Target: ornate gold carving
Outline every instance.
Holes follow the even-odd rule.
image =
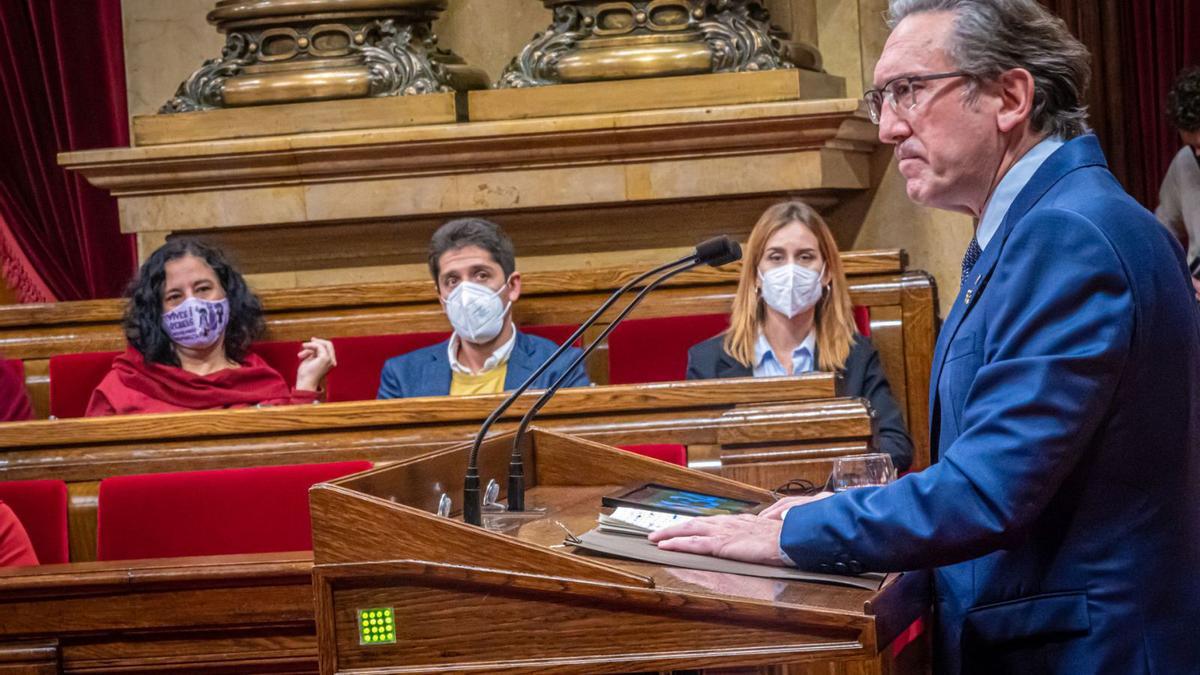
[[[485,87],[486,75],[447,50],[438,48],[431,24],[447,3],[443,0],[219,0],[207,19],[228,36],[220,58],[209,60],[181,84],[175,96],[161,108],[160,114],[259,104],[345,98],[408,95]]]
[[[560,83],[718,72],[733,72],[790,68],[794,65],[784,57],[782,42],[769,26],[769,15],[759,0],[540,0],[555,13],[548,31],[539,34],[515,57],[496,83],[497,88],[540,86]]]

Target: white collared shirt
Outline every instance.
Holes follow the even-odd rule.
[[[760,331],[755,346],[755,364],[753,370],[754,377],[770,377],[806,373],[815,369],[814,358],[816,342],[815,331],[810,331],[804,340],[792,351],[792,373],[786,372],[782,364],[775,356],[772,349],[763,332]]]
[[[1050,136],[1038,143],[1016,162],[1003,177],[986,204],[975,235],[981,250],[984,250],[995,235],[1016,198],[1044,162],[1066,142],[1060,136]]]
[[[451,337],[448,343],[448,357],[452,372],[468,375],[476,375],[488,372],[504,364],[508,361],[515,346],[517,331],[514,324],[510,321],[512,332],[509,340],[498,348],[486,359],[482,368],[475,373],[459,362],[457,358],[457,353],[459,345],[459,337],[456,332]]]

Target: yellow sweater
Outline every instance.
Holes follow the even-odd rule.
[[[507,362],[489,371],[475,375],[453,372],[449,395],[495,394],[493,393],[503,393],[507,370]]]

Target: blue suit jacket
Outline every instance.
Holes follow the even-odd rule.
[[[1179,246],[1159,223],[1124,192],[1109,172],[1094,135],[1069,141],[1042,165],[1020,194],[963,287],[941,331],[933,362],[930,399],[932,443],[941,461],[888,487],[855,490],[788,512],[780,542],[799,566],[817,569],[895,571],[940,566],[935,575],[938,671],[953,673],[1199,673],[1200,662],[1200,317]]]
[[[382,399],[449,395],[452,375],[448,355],[448,340],[389,359],[383,367],[377,398]],[[516,342],[508,362],[504,386],[505,392],[515,389],[555,351],[557,345],[547,339],[517,331]],[[582,352],[577,348],[570,348],[534,382],[533,388],[547,389],[564,371],[566,366]],[[583,368],[578,367],[563,387],[589,386],[589,381]]]

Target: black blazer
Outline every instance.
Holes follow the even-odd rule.
[[[912,442],[879,360],[878,352],[868,338],[856,335],[844,368],[837,379],[837,393],[841,396],[855,396],[867,399],[878,423],[876,443],[879,451],[890,455],[897,471],[907,470],[911,464],[913,451]],[[687,379],[709,379],[753,376],[753,370],[741,364],[723,349],[724,333],[693,346],[688,353]],[[814,353],[814,364],[818,357]]]

